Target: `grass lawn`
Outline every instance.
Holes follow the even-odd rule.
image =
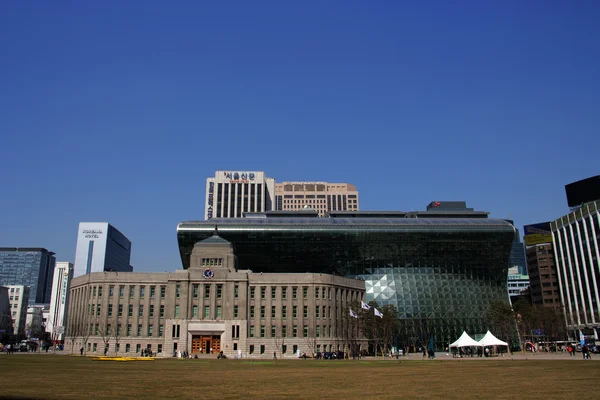
[[[195,360],[165,360],[129,362],[96,361],[83,357],[44,355],[4,355],[0,356],[0,399],[208,399],[378,399],[465,399],[598,399],[596,388],[600,379],[600,364],[595,361],[571,360],[513,360],[375,361],[328,361],[298,360],[279,361]]]

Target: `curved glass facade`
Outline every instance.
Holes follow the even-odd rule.
[[[178,225],[178,241],[184,269],[189,267],[189,255],[195,243],[212,235],[217,227],[220,236],[233,243],[240,268],[261,272],[324,272],[365,280],[367,300],[374,300],[381,305],[392,304],[397,307],[400,318],[406,321],[426,321],[435,333],[436,347],[442,348],[455,339],[465,330],[470,333],[484,333],[487,328],[484,322],[485,311],[492,300],[508,301],[507,284],[507,268],[515,230],[508,221],[492,219],[446,218],[433,219],[417,218],[270,218],[248,219],[213,219],[209,221],[185,222]],[[406,324],[406,335],[410,336],[411,327]]]

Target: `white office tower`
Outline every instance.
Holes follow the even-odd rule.
[[[68,262],[57,262],[54,273],[49,314],[46,323],[46,331],[49,332],[53,341],[63,341],[64,337],[70,282],[73,276],[73,264]]]
[[[134,268],[130,265],[131,247],[131,243],[127,237],[111,225],[105,222],[81,222],[79,226],[74,271],[74,277],[79,276],[94,272],[112,271],[127,272],[131,272]]]
[[[206,184],[205,217],[206,220],[213,218],[241,218],[245,212],[258,212],[271,211],[275,209],[275,179],[265,177],[265,172],[251,171],[216,171],[215,176],[207,178]]]

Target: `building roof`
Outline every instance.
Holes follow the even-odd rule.
[[[513,224],[501,219],[475,218],[370,218],[324,218],[302,217],[271,217],[269,218],[215,218],[204,221],[190,221],[178,223],[177,231],[198,230],[214,230],[216,226],[226,229],[237,227],[242,227],[246,229],[252,226],[259,227],[270,227],[289,228],[300,227],[304,229],[313,227],[319,229],[328,228],[333,230],[337,227],[344,228],[397,228],[409,230],[423,228],[437,229],[445,227],[463,229],[485,229],[489,228],[514,230]]]
[[[0,247],[0,251],[24,252],[44,252],[53,254],[55,253],[50,252],[46,249],[45,248],[33,247]]]
[[[213,236],[207,238],[200,241],[195,244],[195,246],[202,245],[215,245],[215,244],[231,246],[231,242],[227,241],[227,240],[220,237],[215,229]]]

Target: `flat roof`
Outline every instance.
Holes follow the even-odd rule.
[[[514,226],[505,220],[501,219],[477,218],[370,218],[345,218],[281,217],[272,217],[268,218],[217,218],[201,221],[186,221],[178,224],[177,231],[196,230],[213,230],[220,227],[249,227],[253,226],[260,227],[280,226],[289,228],[298,227],[336,227],[340,226],[349,227],[402,227],[406,228],[415,227],[448,227],[489,228],[489,227],[514,229]]]

